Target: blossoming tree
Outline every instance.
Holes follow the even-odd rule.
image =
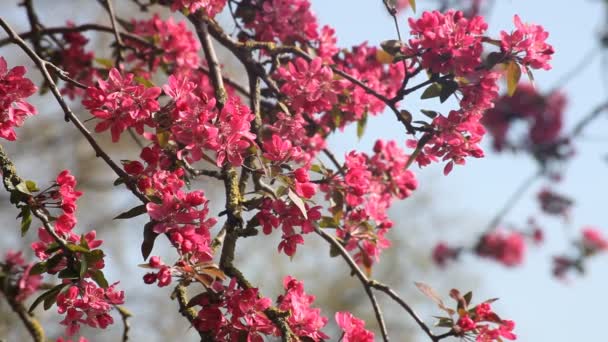
[[[471,292],[449,291],[454,303],[445,302],[430,286],[418,282],[417,287],[439,306],[437,328],[431,328],[396,291],[372,277],[372,270],[390,244],[389,234],[394,224],[386,212],[395,201],[407,199],[419,186],[413,167],[441,163],[445,176],[468,159],[485,156],[479,142],[489,134],[496,150],[512,149],[530,152],[542,166],[537,177],[553,174],[551,165],[572,155],[571,140],[608,105],[601,106],[569,136],[562,133],[564,96],[556,91],[544,96],[532,85],[534,72],[549,70],[553,51],[546,30],[518,16],[497,36],[490,36],[482,12],[483,1],[461,1],[462,8],[415,13],[416,1],[377,0],[394,20],[397,36],[375,47],[365,43],[349,48],[338,46],[333,28],[319,25],[308,0],[133,0],[145,14],[167,6],[175,15],[166,20],[155,13],[137,21],[117,12],[112,0],[99,0],[110,25],[78,23],[67,20],[64,26],[49,28],[31,0],[22,2],[32,30],[16,33],[10,19],[0,15],[0,24],[6,36],[0,45],[16,44],[35,65],[43,80],[39,85],[31,81],[24,66],[10,65],[0,56],[0,138],[19,144],[18,130],[41,111],[28,101],[37,93],[53,97],[68,123],[84,136],[92,151],[116,175],[114,185],[125,187],[141,203],[116,217],[127,220],[143,214],[148,222],[141,229],[140,252],[147,270],[142,283],[160,287],[173,286],[174,314],[183,316],[204,341],[261,341],[273,337],[286,341],[389,341],[389,334],[377,295],[385,295],[399,304],[431,342],[454,337],[480,341],[516,340],[515,323],[493,312],[492,299],[473,304]],[[8,251],[0,264],[1,292],[35,341],[46,341],[33,309],[55,310],[66,333],[58,340],[79,339],[81,325],[106,330],[119,315],[124,325],[123,341],[128,340],[128,312],[119,279],[106,280],[106,254],[95,232],[77,227],[77,201],[82,195],[70,170],[61,171],[51,183],[23,179],[9,156],[0,145],[0,167],[5,188],[19,216],[21,234],[37,234],[38,240],[30,246],[38,260],[25,261],[22,252]],[[342,258],[364,289],[380,331],[367,330],[366,323],[349,312],[326,312],[305,289],[306,280],[284,275],[282,294],[275,298],[264,297],[263,284],[253,284],[235,261],[238,240],[280,235],[276,253],[294,257],[306,234],[319,235],[331,248],[331,256]],[[526,240],[542,241],[542,231],[533,226],[529,232],[499,230],[500,214],[471,249],[438,242],[432,257],[441,267],[468,251],[512,267],[521,263]],[[369,118],[389,114],[402,126],[404,143],[377,139],[372,152],[349,151],[341,162],[327,146],[328,137],[352,124],[362,136]],[[576,255],[555,258],[554,273],[561,278],[572,269],[582,270],[584,259],[608,249],[608,242],[596,229],[586,227]],[[141,144],[140,154],[119,162],[97,142],[106,133],[114,143],[129,138]],[[212,213],[204,189],[190,188],[193,179],[219,180],[224,186],[224,211]],[[244,66],[247,84],[228,78],[215,50],[221,45]],[[548,188],[538,196],[548,214],[565,215],[572,201]],[[457,106],[446,112],[423,110],[420,114],[408,111],[408,101],[419,99],[443,103],[449,99]],[[88,51],[86,33],[104,33],[113,38],[111,51]],[[509,141],[508,130],[515,119],[529,123],[529,136],[522,141]],[[164,260],[152,252],[159,242],[174,248],[176,259]],[[230,12],[236,28],[230,33],[214,18],[222,11]],[[342,334],[330,337],[324,329],[332,315]],[[77,113],[71,109],[74,102],[80,102],[88,113]],[[408,11],[408,22],[398,20],[398,11]],[[499,95],[501,81],[505,83],[505,95]],[[92,132],[84,123],[91,116]]]

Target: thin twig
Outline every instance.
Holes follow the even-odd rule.
[[[115,38],[117,47],[116,48],[116,68],[120,69],[120,63],[123,59],[122,50],[124,46],[118,27],[116,17],[113,6],[111,0],[102,0],[103,5],[107,11],[110,18],[112,28]]]
[[[352,271],[362,284],[372,304],[376,317],[376,319],[380,327],[381,332],[384,341],[389,341],[388,332],[384,320],[383,315],[376,298],[371,290],[371,282],[344,248],[334,237],[328,234],[319,228],[315,228],[315,232],[328,242],[329,244],[338,249],[340,254],[350,267]]]

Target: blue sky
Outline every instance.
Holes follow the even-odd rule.
[[[603,198],[608,184],[605,161],[607,136],[603,132],[607,123],[601,118],[587,130],[577,145],[578,154],[570,164],[565,180],[556,187],[559,191],[572,195],[577,201],[568,224],[553,219],[541,221],[546,229],[548,240],[542,247],[529,249],[525,266],[512,270],[490,263],[465,257],[462,266],[482,275],[476,299],[501,297],[497,307],[502,316],[515,319],[520,341],[547,341],[560,342],[596,340],[600,333],[596,327],[602,326],[608,301],[604,291],[608,279],[606,271],[608,257],[598,257],[588,264],[588,275],[574,278],[567,284],[554,280],[550,274],[551,256],[568,250],[569,244],[567,237],[575,235],[583,225],[594,225],[608,233],[608,225]],[[565,74],[581,62],[581,58],[597,45],[605,13],[600,1],[502,1],[497,1],[489,18],[491,34],[497,34],[501,29],[511,30],[513,14],[519,14],[523,21],[541,24],[550,32],[549,41],[556,51],[551,72],[540,71],[535,73],[537,87],[547,92]],[[416,170],[422,187],[433,187],[439,206],[450,212],[464,213],[473,222],[488,222],[518,185],[536,170],[534,162],[525,156],[497,155],[490,152],[486,141],[487,158],[469,161],[465,167],[458,167],[447,177],[440,176],[440,167]],[[395,37],[394,25],[379,1],[345,0],[313,0],[313,7],[322,24],[329,24],[336,28],[339,46],[355,45],[367,39],[372,45]],[[605,70],[601,69],[600,57],[596,53],[581,72],[564,87],[568,100],[566,123],[568,128],[606,98]],[[341,152],[355,148],[369,151],[375,138],[405,140],[402,129],[392,115],[383,115],[369,120],[366,137],[356,144],[354,129],[348,130],[343,135],[332,140],[332,146]],[[539,181],[506,218],[507,222],[523,224],[528,216],[539,212],[535,199],[536,192],[544,183]],[[457,221],[450,227],[431,227],[431,229],[444,229],[461,241],[474,239],[474,232],[483,230],[484,224],[476,228],[460,227],[464,221]],[[421,104],[415,93],[402,104],[413,113]],[[403,32],[407,32],[407,20],[403,16],[400,22]],[[422,11],[425,1],[418,0],[418,13]]]

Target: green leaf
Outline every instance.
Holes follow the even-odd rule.
[[[86,262],[90,264],[93,264],[101,260],[105,257],[105,255],[103,251],[99,249],[96,249],[85,255]]]
[[[339,248],[332,244],[330,246],[330,257],[334,258],[335,257],[339,256],[340,254]]]
[[[506,69],[507,87],[507,92],[510,97],[515,93],[518,84],[521,77],[521,69],[519,65],[515,61],[511,60],[508,64]]]
[[[71,252],[76,253],[89,253],[90,251],[88,248],[78,245],[72,243],[68,243],[67,246],[67,247]]]
[[[153,230],[157,222],[151,221],[144,226],[144,237],[141,248],[142,255],[145,261],[150,254],[153,248],[155,239],[159,234]]]
[[[40,262],[35,264],[30,270],[30,275],[39,275],[45,273],[47,270],[47,263],[45,260],[44,262]]]
[[[367,114],[364,114],[360,120],[358,121],[357,122],[357,136],[359,140],[361,139],[364,134],[367,123]]]
[[[114,218],[114,220],[119,219],[127,219],[135,217],[143,214],[147,212],[146,205],[142,204],[142,205],[137,206],[127,211],[120,214]]]
[[[525,68],[527,76],[529,80],[533,87],[535,86],[535,80],[532,71],[528,65],[526,65]]]
[[[415,14],[416,10],[416,0],[409,0],[409,3],[412,8],[412,9]]]
[[[442,89],[441,85],[437,83],[434,83],[427,87],[421,96],[421,99],[427,99],[436,97],[441,95],[440,94]]]
[[[31,195],[31,193],[27,186],[26,182],[21,182],[15,186],[16,190],[17,190],[21,193],[27,195]]]
[[[46,263],[47,270],[51,270],[51,271],[64,259],[64,255],[62,254],[56,254],[47,260]]]
[[[39,190],[36,183],[35,182],[30,180],[26,180],[26,186],[30,192],[34,192],[39,191]]]
[[[458,88],[458,84],[457,82],[452,80],[447,80],[449,81],[442,82],[439,96],[440,100],[441,103],[445,102]]]
[[[80,278],[84,278],[85,274],[87,273],[88,267],[88,263],[85,257],[80,260],[79,276]]]
[[[335,228],[339,227],[339,222],[337,221],[332,217],[327,216],[323,216],[320,221],[318,225],[322,228]]]
[[[29,206],[25,206],[21,208],[21,214],[22,218],[21,225],[21,236],[24,237],[29,229],[31,225],[32,221],[32,214]]]
[[[32,313],[35,308],[41,303],[51,297],[56,299],[57,294],[66,286],[70,284],[66,283],[63,283],[56,286],[48,290],[38,297],[32,304],[28,310],[29,313]],[[45,310],[47,309],[45,306]]]
[[[58,278],[63,279],[80,279],[80,273],[70,268],[67,268],[62,270],[58,273]]]
[[[463,297],[467,304],[468,305],[470,304],[472,299],[473,293],[470,291],[466,293]]]
[[[109,69],[114,67],[114,63],[112,60],[104,58],[95,58],[95,62]]]
[[[439,113],[435,111],[429,110],[420,109],[421,113],[430,118],[433,119],[439,115]]]
[[[288,196],[292,202],[296,205],[301,212],[303,216],[306,220],[308,219],[307,215],[307,211],[305,207],[304,201],[294,192],[290,189],[288,191]]]
[[[121,177],[120,177],[116,179],[113,183],[114,186],[119,186],[117,185],[123,184],[125,183],[124,179]]]
[[[396,54],[401,52],[404,45],[402,41],[396,40],[387,40],[380,43],[383,50],[392,56],[396,55]]]
[[[156,85],[149,80],[141,76],[137,76],[133,78],[135,79],[134,80],[140,84],[146,87],[146,88],[150,88],[155,86]]]
[[[108,287],[109,285],[102,271],[100,270],[98,270],[94,269],[96,270],[92,270],[88,273],[90,273],[92,278],[100,287],[104,288],[104,289]]]

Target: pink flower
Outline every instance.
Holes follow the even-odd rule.
[[[446,266],[448,261],[457,259],[460,253],[461,248],[456,248],[448,246],[446,243],[440,242],[434,248],[432,254],[432,258],[436,265],[442,267]]]
[[[290,276],[286,276],[283,281],[283,285],[285,290],[285,294],[280,296],[277,300],[279,309],[290,312],[287,322],[294,333],[300,338],[306,338],[315,342],[330,338],[320,330],[327,324],[328,319],[320,315],[321,310],[310,308],[310,305],[314,302],[315,297],[311,295],[307,295],[304,291],[303,283]]]
[[[544,30],[542,26],[531,24],[524,24],[518,15],[514,15],[514,22],[517,30],[509,34],[504,31],[501,32],[501,47],[504,52],[514,56],[524,65],[529,66],[534,69],[540,69],[549,70],[551,67],[548,62],[550,61],[554,51],[553,47],[545,42],[550,34]],[[520,56],[520,53],[524,53],[524,57]]]
[[[71,336],[78,332],[81,324],[85,324],[91,327],[105,329],[108,325],[113,323],[113,319],[108,313],[114,305],[124,304],[124,292],[115,290],[116,283],[104,289],[91,282],[82,279],[78,284],[70,286],[67,291],[57,294],[57,305],[59,314],[66,314],[66,317],[60,323],[66,326],[66,335]]]
[[[98,80],[98,87],[89,87],[83,105],[96,117],[102,120],[95,127],[95,132],[102,132],[110,128],[113,142],[118,142],[121,133],[131,127],[135,129],[138,133],[142,134],[144,124],[152,126],[152,113],[159,110],[159,105],[156,99],[161,93],[161,89],[157,87],[145,88],[144,86],[134,83],[134,74],[127,74],[123,77],[117,69],[114,68],[110,70],[108,80]]]
[[[311,5],[309,0],[254,0],[251,5],[256,9],[255,17],[250,20],[245,22],[245,27],[251,29],[255,32],[256,40],[279,42],[286,44],[292,44],[295,42],[305,43],[318,38],[318,26],[316,17],[311,11]]]
[[[337,324],[342,330],[344,333],[342,340],[344,342],[374,342],[374,333],[369,331],[365,329],[365,322],[362,320],[353,316],[350,312],[337,312],[335,315],[335,319]]]
[[[482,236],[476,247],[475,252],[480,256],[494,259],[507,266],[511,267],[519,265],[523,262],[526,247],[522,233],[516,232],[506,233],[500,230],[496,230]]]
[[[289,62],[287,66],[279,68],[277,72],[277,78],[285,83],[281,86],[281,91],[289,97],[291,106],[298,113],[303,112],[310,114],[322,112],[329,110],[338,102],[338,94],[341,88],[340,83],[334,80],[333,71],[327,66],[323,65],[323,60],[318,57],[309,62],[299,56],[293,63]]]
[[[598,229],[591,227],[585,227],[582,232],[583,236],[583,243],[589,250],[596,251],[603,251],[608,250],[608,241],[601,233]]]
[[[444,14],[437,11],[423,13],[421,18],[417,20],[410,18],[409,23],[413,37],[408,43],[414,51],[422,53],[421,64],[425,69],[429,69],[433,72],[444,74],[453,73],[457,75],[465,75],[473,71],[481,63],[482,43],[482,37],[488,26],[482,17],[476,16],[470,19],[466,18],[461,11],[449,10]]]
[[[59,51],[60,57],[58,66],[62,67],[63,70],[67,72],[70,77],[87,86],[93,86],[94,82],[99,76],[97,69],[93,67],[94,56],[94,52],[85,50],[85,47],[89,40],[81,32],[67,32],[63,34],[63,38],[66,43]],[[72,100],[78,96],[84,96],[85,90],[77,87],[69,82],[64,82],[61,93],[68,96]],[[74,27],[74,23],[67,20],[66,27]]]
[[[200,49],[200,44],[193,33],[187,27],[185,22],[176,23],[172,17],[166,20],[161,19],[156,13],[151,19],[137,22],[133,20],[132,23],[134,28],[133,33],[154,41],[157,46],[164,52],[157,58],[150,56],[156,56],[157,52],[153,51],[149,46],[139,45],[129,40],[128,43],[137,46],[146,56],[145,60],[138,61],[136,65],[139,68],[150,68],[150,71],[155,71],[161,63],[165,65],[171,65],[178,68],[195,69],[200,65],[200,59],[198,53]],[[205,2],[213,2],[219,5],[222,2],[220,9],[225,5],[225,0],[200,0],[198,1],[189,1],[192,3],[191,7],[197,4],[201,6]],[[135,60],[138,58],[135,54],[128,56],[128,60]],[[180,1],[173,2],[172,8],[177,5]],[[151,61],[147,58],[153,58]],[[214,11],[210,7],[209,10]],[[191,9],[192,12],[196,11]]]
[[[266,140],[263,144],[263,150],[265,151],[263,154],[264,157],[272,161],[281,163],[288,161],[294,152],[296,152],[296,148],[294,148],[289,140],[283,139],[279,134],[273,134],[271,139]]]
[[[0,56],[0,137],[12,141],[16,140],[16,134],[13,128],[22,126],[27,117],[36,115],[37,111],[32,105],[25,101],[26,98],[34,94],[37,90],[36,86],[28,79],[24,77],[26,70],[24,66],[18,66],[9,70],[6,62],[4,58]]]
[[[176,11],[186,8],[191,14],[202,8],[209,17],[215,17],[223,9],[226,4],[226,0],[173,0],[171,6],[171,11]]]
[[[256,135],[250,132],[251,124],[255,117],[247,106],[243,105],[237,97],[230,97],[219,115],[218,120],[219,124],[218,145],[216,161],[216,165],[221,168],[227,161],[234,167],[243,165],[245,155],[249,146],[255,145],[255,141]]]

